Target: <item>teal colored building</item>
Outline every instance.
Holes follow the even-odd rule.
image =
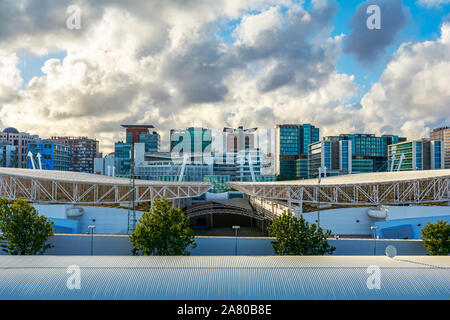
[[[170,151],[173,152],[175,148],[175,150],[180,151],[180,153],[194,153],[211,152],[212,134],[210,129],[194,127],[185,129],[172,129],[170,132]]]
[[[308,176],[307,162],[308,146],[311,144],[319,141],[319,129],[310,124],[285,124],[276,126],[276,174],[280,180],[295,180],[305,178]]]
[[[208,192],[215,193],[222,193],[227,192],[233,190],[225,183],[232,181],[232,177],[231,176],[221,175],[210,175],[204,177],[204,182],[208,182],[212,184],[213,188]]]

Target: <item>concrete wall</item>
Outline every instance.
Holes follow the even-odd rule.
[[[91,235],[56,235],[49,240],[55,246],[46,252],[47,255],[91,255]],[[115,235],[94,235],[93,242],[94,255],[131,255],[132,246],[127,236]],[[191,250],[191,255],[234,255],[236,240],[234,237],[196,237],[197,248]],[[329,243],[336,248],[334,255],[373,255],[374,251],[374,240],[358,239],[330,239]],[[272,238],[238,238],[237,243],[238,255],[262,256],[274,254],[271,244]],[[413,240],[376,240],[376,249],[377,255],[383,255],[387,245],[394,245],[397,249],[398,255],[425,255],[427,253],[421,241]]]
[[[104,207],[78,206],[84,210],[82,217],[71,219],[80,222],[78,227],[79,233],[85,233],[89,231],[87,226],[94,224],[96,225],[95,233],[100,234],[127,234],[128,220],[128,210],[126,209]],[[39,213],[44,215],[51,219],[66,219],[66,207],[71,207],[67,205],[50,205],[32,204],[39,212]],[[136,211],[136,219],[139,219],[143,212]]]

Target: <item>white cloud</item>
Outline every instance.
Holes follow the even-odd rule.
[[[238,43],[241,44],[254,45],[261,33],[275,29],[279,29],[282,25],[283,21],[283,17],[279,10],[279,7],[272,7],[258,14],[248,14],[243,16],[240,23],[235,30],[235,33],[239,41]]]
[[[16,2],[7,0],[3,12],[15,12],[18,19],[13,21],[17,26],[0,32],[0,45],[7,50],[3,81],[7,84],[0,83],[0,90],[8,89],[11,94],[0,106],[0,114],[3,124],[46,137],[53,135],[88,135],[101,140],[101,149],[111,151],[114,141],[123,138],[121,123],[154,123],[167,144],[169,128],[189,126],[200,120],[207,126],[218,128],[238,125],[272,127],[279,122],[312,122],[320,126],[327,125],[329,130],[338,129],[343,124],[354,125],[348,115],[355,110],[352,106],[345,106],[346,99],[355,95],[357,87],[352,76],[337,73],[335,65],[340,52],[342,36],[330,38],[330,25],[336,9],[335,4],[317,0],[316,9],[306,12],[299,3],[293,4],[289,1],[193,1],[182,5],[177,1],[157,2],[128,1],[92,2],[77,0],[82,10],[82,31],[68,31],[64,26],[66,0],[55,7],[28,8],[16,11]],[[49,59],[43,67],[43,76],[34,78],[20,91],[21,81],[17,68],[17,51],[48,52],[55,49],[68,53],[63,60]],[[232,32],[236,37],[231,44],[215,38],[220,26],[239,19],[241,23]],[[334,122],[337,118],[343,120],[338,126]],[[45,25],[39,24],[40,19],[47,19]],[[333,115],[333,110],[341,111],[339,116]]]
[[[418,0],[417,3],[422,6],[431,7],[435,7],[450,3],[450,0]]]
[[[367,125],[366,127],[380,133],[394,132],[398,130],[403,134],[411,138],[418,138],[426,136],[429,130],[433,127],[448,121],[450,114],[450,91],[449,87],[450,79],[450,24],[443,24],[441,31],[441,38],[435,41],[428,41],[417,43],[412,42],[403,44],[394,55],[392,60],[388,65],[381,78],[363,98],[361,102],[362,106],[361,115]]]
[[[17,99],[18,91],[22,84],[22,80],[20,71],[17,66],[19,62],[18,56],[14,53],[8,53],[1,50],[0,51],[0,105],[5,101],[13,100]]]
[[[320,127],[323,135],[357,131],[422,135],[435,123],[448,116],[449,94],[449,27],[444,27],[440,40],[418,43],[406,43],[399,49],[380,80],[364,97],[360,105],[347,103],[359,90],[353,76],[337,73],[336,63],[341,51],[343,36],[330,37],[330,26],[336,7],[317,0],[316,9],[309,11],[287,2],[288,9],[279,1],[193,1],[183,7],[177,2],[145,2],[140,1],[116,2],[97,8],[80,0],[90,20],[80,34],[72,35],[50,26],[33,31],[26,28],[0,37],[0,46],[4,48],[0,56],[0,114],[3,124],[46,137],[53,135],[88,135],[101,140],[102,151],[111,151],[114,142],[124,137],[121,123],[147,123],[156,125],[167,145],[169,129],[189,126],[198,121],[213,128],[226,126],[271,127],[278,123],[297,123],[310,122]],[[18,50],[37,52],[50,51],[56,46],[67,53],[65,60],[49,59],[43,67],[44,76],[33,78],[21,91],[22,81],[18,67]],[[229,31],[237,37],[223,41],[216,37],[219,27],[242,18],[234,30]]]

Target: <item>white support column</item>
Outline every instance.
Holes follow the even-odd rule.
[[[292,206],[291,191],[291,187],[288,187],[288,198],[289,212],[293,213],[292,212]]]

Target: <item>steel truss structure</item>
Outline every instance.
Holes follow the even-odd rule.
[[[153,203],[154,199],[164,197],[169,200],[197,197],[205,193],[213,186],[209,183],[197,182],[183,182],[179,183],[173,182],[151,181],[137,180],[134,189],[130,188],[128,179],[109,177],[91,174],[68,172],[21,169],[0,168],[0,197],[4,197],[10,200],[25,199],[31,202],[45,203],[98,204],[107,204],[128,203],[134,191],[135,203],[149,202]]]
[[[260,212],[255,212],[251,210],[239,207],[221,204],[219,203],[208,203],[206,204],[189,208],[185,212],[185,214],[190,217],[195,217],[204,215],[217,214],[234,214],[238,215],[245,216],[259,220],[264,220],[264,216],[257,213]]]
[[[252,197],[273,200],[287,201],[290,207],[292,202],[301,206],[304,203],[320,203],[350,205],[370,205],[391,204],[430,203],[450,201],[450,170],[436,170],[425,174],[416,173],[417,179],[409,172],[406,176],[405,172],[386,173],[382,176],[377,173],[371,174],[349,175],[343,179],[338,177],[323,178],[321,185],[315,180],[305,180],[285,182],[254,183],[248,182],[243,183],[233,182],[228,182],[229,186]]]

